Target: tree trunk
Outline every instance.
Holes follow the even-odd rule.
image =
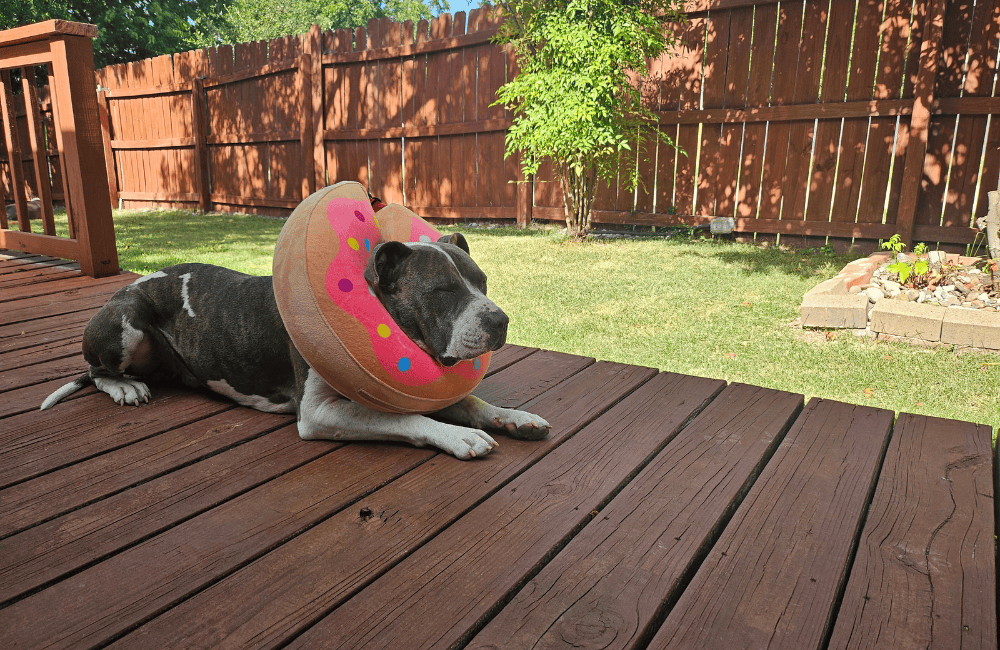
[[[568,165],[561,167],[560,180],[564,198],[564,211],[568,234],[577,238],[585,238],[591,230],[592,224],[592,213],[596,183],[596,179],[593,170],[585,169],[582,174],[578,173]]]

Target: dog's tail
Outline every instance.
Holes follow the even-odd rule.
[[[50,408],[63,399],[89,385],[94,383],[88,371],[87,371],[73,381],[66,384],[52,393],[45,399],[41,405],[40,410],[45,410]]]

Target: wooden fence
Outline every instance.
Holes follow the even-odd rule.
[[[98,112],[92,85],[94,72],[92,42],[98,30],[91,25],[56,20],[0,31],[0,132],[0,189],[5,209],[0,214],[0,248],[79,260],[81,271],[96,278],[119,273],[111,210],[106,192],[109,181],[105,175]],[[66,208],[68,237],[58,236],[52,201],[61,200]],[[37,211],[40,224],[32,224],[32,213]],[[28,203],[31,197],[39,199],[38,203]],[[12,219],[8,221],[8,200]]]
[[[643,98],[686,155],[661,142],[621,164],[638,167],[642,184],[636,192],[612,182],[599,193],[596,216],[598,223],[661,225],[705,223],[713,216],[735,216],[738,231],[801,237],[803,242],[875,240],[898,232],[908,239],[966,245],[976,236],[971,220],[985,211],[987,191],[996,188],[1000,172],[1000,104],[995,87],[1000,19],[1000,0],[692,0],[685,25],[668,25],[682,43],[672,55],[650,62]],[[365,28],[322,32],[317,28],[302,36],[202,50],[106,68],[98,72],[113,199],[127,206],[179,206],[285,214],[313,189],[343,179],[360,180],[384,200],[402,202],[425,216],[450,219],[562,220],[561,194],[547,169],[523,183],[516,160],[504,158],[504,137],[511,116],[492,104],[497,88],[514,73],[512,57],[489,41],[497,29],[485,11],[475,10],[416,24],[374,20]]]

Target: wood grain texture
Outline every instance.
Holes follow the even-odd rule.
[[[0,325],[14,324],[47,316],[69,313],[104,304],[117,290],[134,281],[135,276],[114,276],[99,283],[73,288],[58,294],[48,295],[38,295],[9,302],[6,309],[0,315]]]
[[[234,404],[231,409],[188,425],[174,429],[97,457],[85,464],[75,464],[4,490],[0,494],[0,538],[100,499],[241,444],[288,423],[291,418],[286,415],[261,414]]]
[[[991,430],[986,426],[902,413],[898,419],[859,546],[829,648],[995,648],[997,643],[995,542],[993,512],[989,505],[994,499],[991,471]]]
[[[699,647],[699,639],[710,638],[720,647],[761,648],[819,648],[828,631],[835,603],[845,580],[851,549],[876,480],[880,462],[892,426],[893,412],[823,400],[813,399],[801,414],[720,538],[650,644],[649,649]]]
[[[146,407],[117,406],[103,393],[89,398],[72,401],[41,413],[27,413],[5,419],[6,429],[0,433],[0,485],[5,487],[40,475],[58,468],[137,441],[169,428],[184,425],[230,408],[231,402],[171,387],[163,387]],[[39,366],[30,366],[19,371],[23,373]],[[78,374],[80,369],[78,364],[74,374]]]
[[[434,453],[407,447],[355,444],[347,445],[287,473],[281,474],[260,488],[252,490],[33,595],[0,610],[0,629],[5,629],[5,639],[10,647],[70,647],[105,643],[135,625],[271,549],[275,545],[325,519],[364,494],[402,474]],[[330,443],[301,441],[300,448],[322,449]]]
[[[651,376],[652,371],[614,364],[596,364],[560,383],[568,371],[550,366],[551,381],[535,390],[537,397],[525,407],[544,416],[554,425],[551,439],[539,442],[511,440],[500,436],[500,448],[481,461],[467,464],[441,454],[308,532],[121,640],[113,648],[204,645],[216,648],[275,647],[341,603],[435,535],[471,508],[568,438],[608,406]],[[585,410],[565,408],[578,396],[604,390],[602,397]],[[512,388],[511,378],[497,375],[483,381],[488,392],[502,395],[503,387]],[[374,515],[368,519],[359,517],[360,507],[367,507]],[[520,401],[510,400],[512,406],[520,406],[527,394]]]
[[[739,384],[730,385],[701,413],[588,525],[471,641],[467,648],[539,648],[543,647],[610,648],[639,648],[656,628],[665,602],[673,602],[685,584],[685,577],[697,566],[802,408],[802,396]]]
[[[52,519],[13,535],[0,542],[8,550],[0,565],[0,574],[4,579],[0,599],[5,600],[21,596],[146,538],[159,533],[228,499],[329,452],[331,448],[327,443],[316,445],[299,444],[294,426],[257,438],[228,450]]]
[[[515,589],[598,510],[650,457],[658,452],[722,387],[721,381],[691,379],[666,373],[653,378],[420,549],[296,639],[287,647],[302,648],[320,642],[326,647],[395,648],[402,637],[410,647],[448,647],[463,642],[489,612],[499,596]],[[667,401],[676,407],[666,414],[654,406]]]

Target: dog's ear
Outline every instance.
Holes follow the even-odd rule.
[[[470,250],[467,242],[463,235],[459,233],[455,233],[443,236],[437,240],[440,243],[452,244],[463,250],[465,253],[469,254]]]
[[[370,286],[382,288],[389,287],[398,279],[401,265],[404,260],[412,254],[411,249],[401,242],[390,241],[376,245],[365,267],[364,276]]]

